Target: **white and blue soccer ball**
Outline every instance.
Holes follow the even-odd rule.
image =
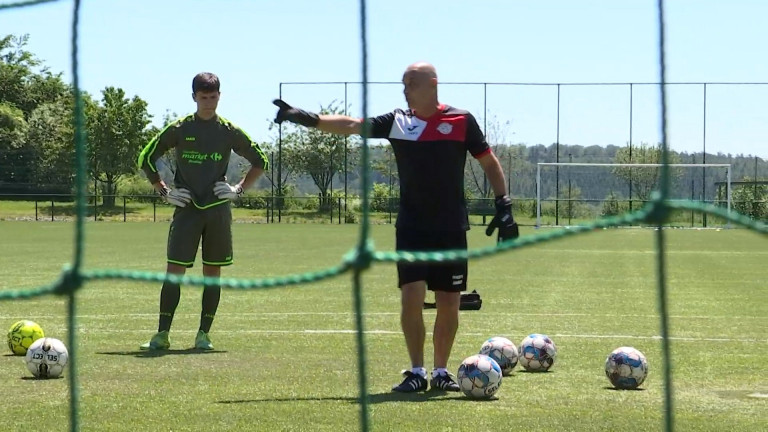
[[[519,362],[523,368],[531,372],[541,372],[548,371],[554,364],[557,354],[557,349],[553,341],[547,336],[543,334],[533,333],[524,338],[520,345],[519,352]]]
[[[501,368],[503,376],[508,376],[514,369],[518,362],[518,349],[508,338],[498,337],[491,337],[483,343],[480,349],[479,354],[487,355],[496,361]]]
[[[486,355],[478,354],[465,358],[459,367],[457,375],[458,383],[461,389],[466,396],[476,399],[486,399],[495,395],[501,385],[502,379],[502,370],[498,363],[492,358]]]
[[[648,365],[647,360],[644,354],[638,350],[632,347],[619,347],[610,353],[606,359],[605,368],[606,376],[615,388],[625,390],[634,389],[641,385],[647,377],[648,371]]]
[[[58,339],[47,337],[35,340],[25,354],[25,362],[28,369],[36,378],[57,378],[61,375],[68,361],[68,352],[64,343]]]

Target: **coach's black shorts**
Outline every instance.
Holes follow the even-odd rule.
[[[465,291],[468,272],[467,259],[446,263],[405,263],[401,262],[397,263],[398,275],[398,286],[402,287],[405,284],[422,280],[426,281],[428,289],[434,291],[460,292]],[[418,231],[406,229],[397,229],[396,236],[396,251],[413,251],[466,250],[467,246],[466,231],[450,231],[446,232]]]
[[[205,209],[198,209],[191,205],[182,208],[176,207],[169,231],[167,249],[167,262],[189,267],[193,267],[198,248],[202,238],[202,258],[203,264],[217,266],[227,266],[233,263],[232,233],[231,229],[232,219],[230,205],[226,203]]]

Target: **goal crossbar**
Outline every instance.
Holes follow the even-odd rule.
[[[727,212],[731,214],[731,201],[732,197],[731,184],[731,164],[722,164],[718,163],[714,164],[683,164],[679,163],[673,164],[645,163],[604,163],[542,162],[537,163],[536,186],[536,228],[541,227],[541,166],[582,166],[623,167],[660,167],[664,166],[673,167],[719,168],[725,168],[727,180],[726,183],[726,190]],[[730,226],[729,222],[726,226]]]

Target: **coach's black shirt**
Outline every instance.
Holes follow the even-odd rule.
[[[440,104],[438,112],[425,119],[418,117],[410,110],[397,109],[393,112],[369,119],[371,137],[388,139],[394,150],[400,181],[400,207],[396,224],[397,228],[431,231],[454,231],[467,230],[469,226],[464,193],[464,170],[467,151],[477,159],[491,151],[474,116],[467,111]]]

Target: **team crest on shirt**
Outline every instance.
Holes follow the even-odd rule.
[[[445,135],[447,135],[451,133],[453,129],[453,127],[450,123],[444,122],[439,125],[438,124],[437,130],[441,133]]]

